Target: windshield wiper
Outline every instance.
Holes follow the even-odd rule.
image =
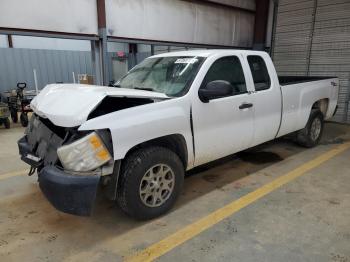
[[[155,91],[151,88],[141,87],[134,87],[134,89],[140,90],[151,91]]]

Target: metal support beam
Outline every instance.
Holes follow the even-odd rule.
[[[311,28],[309,36],[308,50],[307,53],[307,62],[306,75],[309,76],[310,72],[311,55],[313,43],[313,38],[315,26],[317,10],[318,6],[318,1],[316,0],[314,0],[314,4],[312,16]]]
[[[270,55],[273,60],[274,58],[274,53],[275,41],[276,31],[277,23],[278,5],[278,0],[273,0],[273,14],[272,29],[272,33],[270,47]]]
[[[107,45],[107,41],[106,28],[100,28],[99,31],[99,36],[100,38],[99,43],[101,54],[101,63],[102,67],[103,85],[108,85],[109,83],[109,65],[108,60]]]
[[[210,0],[181,0],[184,1],[191,2],[201,4],[203,4],[215,7],[223,7],[230,10],[254,14],[255,12],[256,11],[248,8],[241,7],[231,4],[227,4]],[[258,1],[260,0],[256,0]]]
[[[221,45],[198,44],[179,42],[172,41],[174,42],[156,40],[137,38],[132,38],[118,37],[108,36],[107,40],[110,42],[129,43],[152,45],[173,46],[195,48],[201,48],[222,49],[242,49],[249,50],[253,48],[249,47],[243,46]]]
[[[9,48],[13,48],[13,46],[12,35],[7,35],[8,43]]]
[[[137,44],[131,43],[129,45],[129,53],[131,54],[132,58],[132,63],[131,67],[134,67],[137,63]]]
[[[265,49],[266,39],[266,34],[268,18],[269,8],[269,0],[256,0],[256,8],[255,19],[254,32],[253,49],[258,50],[263,50]]]
[[[99,45],[101,56],[102,74],[103,78],[102,81],[104,85],[108,85],[109,83],[109,65],[108,61],[107,44],[107,38],[106,19],[105,4],[105,0],[97,0],[97,11],[98,25],[99,41]]]
[[[87,40],[95,40],[99,38],[95,35],[92,35],[80,34],[61,32],[45,31],[39,30],[32,30],[16,28],[8,28],[0,27],[0,34],[11,35],[31,36],[36,37],[40,37],[57,38],[66,39]]]
[[[91,52],[92,66],[94,78],[94,84],[97,85],[103,85],[103,77],[101,69],[101,51],[99,43],[99,41],[91,41]]]

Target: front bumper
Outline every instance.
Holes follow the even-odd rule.
[[[63,212],[76,215],[87,216],[91,214],[96,197],[100,176],[98,175],[71,175],[53,165],[45,165],[40,171],[38,175],[39,185],[42,191],[51,204],[57,209]],[[38,157],[32,152],[32,148],[25,136],[18,141],[19,152],[22,160],[33,167],[42,167],[45,163],[42,161],[36,162],[27,156],[32,155]]]
[[[100,176],[96,175],[87,176],[73,175],[68,174],[54,166],[46,166],[39,172],[39,185],[42,191],[51,204],[57,209],[63,212],[76,215],[85,216],[90,216],[96,197]]]

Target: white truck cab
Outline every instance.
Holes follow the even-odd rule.
[[[87,215],[91,213],[98,186],[102,184],[108,198],[117,201],[124,212],[137,219],[149,219],[163,214],[173,206],[181,190],[185,171],[209,162],[294,132],[296,139],[300,144],[309,147],[315,146],[321,138],[324,120],[332,117],[336,109],[338,94],[338,79],[334,77],[310,77],[290,76],[278,77],[269,55],[265,52],[242,50],[197,50],[162,54],[150,57],[135,67],[111,87],[65,84],[47,85],[32,102],[33,116],[24,136],[18,143],[22,160],[33,166],[31,174],[37,168],[40,187],[50,202],[59,210],[78,215]]]

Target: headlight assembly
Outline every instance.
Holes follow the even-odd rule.
[[[91,171],[104,164],[110,160],[111,156],[109,152],[103,143],[101,138],[94,132],[70,144],[61,147],[57,149],[57,153],[60,160],[63,166],[67,170],[76,171],[80,172]]]

